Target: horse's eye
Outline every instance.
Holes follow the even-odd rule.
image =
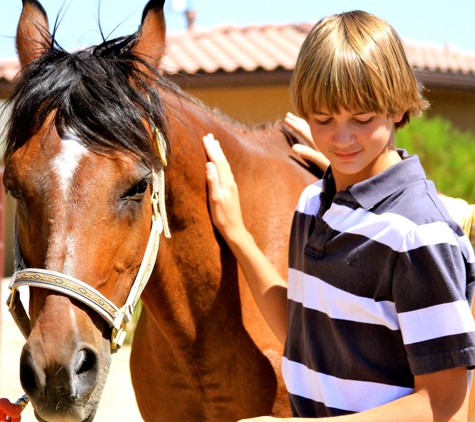
[[[142,199],[150,183],[150,177],[146,177],[140,181],[135,185],[128,190],[124,195],[124,199],[133,200],[138,201]]]

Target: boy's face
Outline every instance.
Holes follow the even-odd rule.
[[[330,161],[338,192],[345,189],[349,186],[367,179],[385,170],[400,160],[399,156],[393,147],[394,125],[402,119],[404,113],[391,117],[384,113],[351,111],[340,109],[338,114],[332,114],[325,110],[320,110],[308,117],[308,121],[315,145]]]

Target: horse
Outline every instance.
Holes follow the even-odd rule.
[[[318,179],[305,162],[291,152],[291,140],[281,124],[248,127],[204,106],[181,90],[160,73],[159,65],[166,49],[164,0],[150,0],[145,6],[138,32],[71,53],[62,49],[50,31],[46,13],[38,0],[25,0],[17,29],[16,46],[22,69],[9,102],[12,111],[7,126],[4,186],[16,202],[15,240],[16,272],[12,280],[10,305],[27,339],[20,358],[20,380],[39,421],[85,422],[94,420],[113,354],[120,346],[123,328],[141,293],[143,308],[134,333],[130,364],[131,376],[140,413],[145,421],[231,421],[261,415],[290,416],[289,404],[279,369],[282,348],[261,317],[231,251],[212,224],[208,207],[205,171],[206,156],[200,138],[212,131],[227,155],[240,190],[244,220],[262,250],[284,277],[287,270],[288,236],[293,212],[302,189]],[[29,312],[17,310],[19,286],[30,286]],[[124,310],[118,321],[118,310]]]

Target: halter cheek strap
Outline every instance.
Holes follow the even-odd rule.
[[[15,221],[14,235],[15,271],[9,285],[11,292],[7,302],[10,312],[25,338],[28,338],[31,332],[31,321],[20,299],[19,287],[23,286],[38,287],[56,291],[78,300],[91,308],[104,318],[112,329],[111,342],[111,352],[116,352],[122,345],[126,335],[125,326],[131,319],[138,301],[148,281],[155,264],[162,231],[167,239],[171,237],[169,229],[165,206],[165,181],[164,168],[166,164],[166,145],[161,133],[156,129],[156,139],[162,164],[158,173],[153,171],[151,202],[152,206],[152,220],[151,231],[143,259],[133,284],[124,305],[119,308],[94,288],[80,280],[68,275],[50,270],[26,268],[22,258],[17,235],[17,226]]]

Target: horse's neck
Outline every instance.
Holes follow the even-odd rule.
[[[258,131],[247,130],[185,100],[173,96],[165,98],[169,106],[170,138],[169,165],[166,170],[167,206],[172,238],[164,240],[161,246],[153,276],[143,295],[147,318],[141,318],[137,333],[138,350],[157,350],[156,358],[170,367],[170,378],[163,381],[167,386],[180,376],[190,385],[190,379],[202,386],[229,384],[230,398],[242,393],[259,400],[263,395],[262,391],[269,388],[275,392],[275,386],[261,385],[275,379],[272,367],[260,350],[279,356],[279,345],[262,320],[248,290],[239,278],[237,262],[222,238],[213,227],[208,209],[205,164],[207,160],[201,138],[211,131],[220,141],[238,182],[245,223],[266,254],[285,277],[288,236],[292,214],[300,192],[312,179],[289,158],[290,148],[278,129]],[[230,380],[226,367],[243,373]],[[248,379],[250,385],[235,385],[239,379]],[[237,398],[238,405],[249,398]],[[136,351],[138,361],[142,352]]]
[[[232,171],[245,199],[241,205],[244,212],[261,202],[265,198],[255,195],[246,193],[249,189],[268,188],[267,174],[276,180],[285,179],[286,175],[278,170],[283,166],[291,153],[291,149],[279,126],[271,125],[260,128],[246,127],[214,111],[177,96],[172,96],[166,101],[169,105],[170,138],[170,166],[166,169],[167,185],[169,189],[170,211],[180,223],[177,228],[195,226],[198,218],[209,231],[211,222],[207,202],[207,192],[205,166],[207,159],[201,138],[210,132],[218,139],[231,166]],[[174,206],[176,201],[181,206]]]
[[[263,125],[258,128],[247,126],[237,122],[218,112],[209,109],[190,99],[182,98],[178,96],[169,94],[167,99],[169,104],[169,115],[172,122],[172,136],[178,132],[182,135],[171,140],[173,144],[180,144],[184,133],[186,138],[186,146],[196,152],[195,146],[204,151],[201,142],[203,136],[211,132],[220,142],[232,167],[235,163],[235,171],[241,171],[240,163],[253,164],[248,160],[252,157],[257,158],[262,155],[270,156],[280,152],[290,153],[291,149],[279,125]],[[185,155],[189,161],[188,149],[176,151]]]
[[[233,169],[239,177],[250,172],[251,156],[257,157],[256,151],[259,140],[252,142],[245,140],[244,129],[218,117],[211,111],[200,107],[185,99],[170,95],[164,98],[169,108],[169,129],[170,139],[169,164],[165,171],[166,185],[166,205],[172,237],[163,241],[159,255],[157,270],[160,282],[148,291],[156,290],[151,297],[167,297],[171,307],[181,308],[182,312],[175,322],[179,323],[174,329],[181,329],[193,338],[195,331],[194,325],[197,319],[207,314],[213,305],[218,307],[214,312],[240,313],[236,261],[222,239],[214,230],[208,209],[205,167],[207,159],[202,143],[202,137],[211,132],[219,139],[231,163]],[[221,303],[229,302],[227,306],[217,306],[215,302],[218,296]],[[247,211],[250,202],[258,200],[250,197],[244,207]],[[237,303],[235,309],[229,304],[233,300]],[[190,303],[190,308],[185,307],[183,303]],[[174,314],[177,309],[169,309]],[[250,142],[247,149],[245,143]]]
[[[167,209],[172,237],[163,241],[156,268],[156,283],[147,290],[144,300],[156,308],[156,312],[165,319],[172,314],[177,317],[172,321],[167,320],[170,329],[174,331],[173,338],[183,335],[192,343],[196,340],[197,330],[218,329],[219,321],[240,320],[240,305],[237,264],[234,257],[222,238],[217,233],[212,224],[208,207],[205,167],[207,159],[202,143],[202,137],[211,132],[219,139],[239,185],[242,210],[246,225],[268,257],[285,277],[288,236],[292,215],[301,190],[314,179],[288,157],[291,150],[284,137],[277,128],[262,130],[247,129],[221,118],[209,110],[200,107],[185,99],[169,95],[164,98],[169,108],[170,138],[169,165],[165,172],[167,195]],[[161,303],[159,307],[153,304],[156,297],[166,298],[165,302],[168,309]],[[216,318],[209,319],[210,311]]]
[[[168,200],[169,211],[172,215],[172,231],[190,230],[187,235],[190,240],[196,234],[210,240],[209,243],[216,243],[207,205],[207,193],[205,167],[207,159],[202,143],[202,136],[212,132],[220,142],[239,187],[242,211],[248,228],[269,257],[284,273],[286,268],[286,259],[281,259],[281,253],[287,246],[287,238],[294,209],[301,191],[317,179],[305,169],[297,156],[292,156],[292,150],[280,126],[271,125],[257,129],[244,126],[236,123],[190,101],[170,94],[166,99],[169,109],[171,143],[170,166],[166,169],[169,191]],[[278,224],[285,228],[279,228],[275,235],[270,234]],[[199,241],[197,246],[208,247]],[[269,235],[274,239],[271,243]],[[199,256],[193,252],[193,257]]]

